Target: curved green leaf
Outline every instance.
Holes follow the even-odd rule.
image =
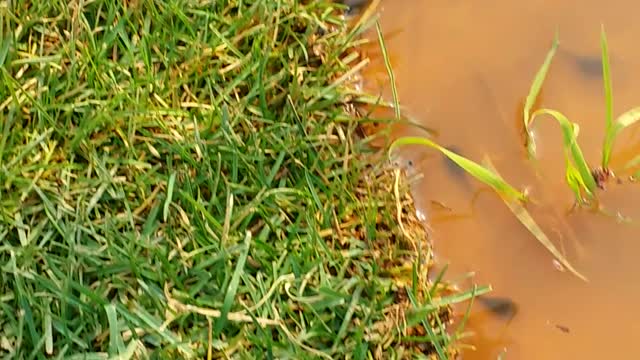
[[[540,92],[553,58],[559,45],[559,36],[557,32],[551,48],[548,52],[542,65],[536,74],[525,101],[523,112],[524,127],[526,132],[527,140],[527,146],[530,157],[534,157],[536,152],[535,142],[530,133],[529,127],[532,120],[531,117],[531,112]]]
[[[567,117],[557,111],[549,109],[540,109],[533,113],[531,120],[531,124],[538,116],[545,115],[551,115],[560,125],[563,135],[564,148],[576,171],[571,170],[569,166],[567,166],[567,178],[572,179],[579,175],[581,186],[590,198],[594,196],[597,185],[589,167],[578,144],[577,139],[579,129],[578,125],[569,121]],[[577,199],[581,202],[583,199]],[[570,170],[573,174],[569,174]],[[569,186],[573,186],[571,182]]]
[[[501,195],[511,199],[526,200],[526,196],[521,192],[510,185],[490,170],[472,161],[449,150],[426,138],[420,137],[401,137],[392,143],[389,151],[391,152],[399,146],[408,145],[421,145],[433,148],[441,152],[451,160],[462,168],[468,173],[480,181],[488,185]]]

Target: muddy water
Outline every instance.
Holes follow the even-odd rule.
[[[535,203],[530,209],[532,215],[577,268],[591,280],[586,284],[555,266],[549,253],[524,229],[494,193],[448,164],[440,155],[425,149],[407,149],[404,155],[426,176],[413,188],[418,204],[430,220],[440,264],[450,263],[448,277],[467,287],[472,283],[493,285],[494,295],[511,297],[518,305],[517,315],[510,320],[496,316],[475,304],[468,328],[476,334],[464,341],[477,349],[464,351],[464,359],[494,359],[501,355],[506,359],[636,359],[635,341],[640,337],[640,312],[636,305],[640,299],[640,184],[610,184],[601,197],[604,207],[636,220],[626,225],[613,218],[585,211],[569,212],[574,200],[564,181],[564,163],[559,129],[553,121],[542,120],[536,128],[540,157],[537,165],[526,159],[522,144],[520,108],[532,79],[547,51],[557,28],[562,43],[544,87],[541,104],[561,111],[581,126],[579,141],[589,162],[598,164],[604,128],[604,101],[598,60],[600,24],[606,27],[611,52],[616,114],[640,104],[640,24],[637,20],[640,1],[611,1],[485,0],[381,0],[381,21],[397,79],[400,100],[409,116],[437,132],[437,142],[454,148],[469,158],[479,161],[487,154],[502,175],[518,188],[528,188]],[[617,140],[612,167],[619,167],[640,151],[640,139],[633,129]],[[367,75],[368,89],[390,95],[382,59],[373,53],[373,63]],[[424,134],[414,129],[402,128],[396,134]],[[470,271],[477,273],[472,280],[462,278]]]

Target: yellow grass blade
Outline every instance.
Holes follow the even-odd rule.
[[[531,216],[524,206],[518,201],[501,196],[504,202],[511,211],[526,228],[561,264],[573,274],[587,283],[588,279],[574,268],[569,262],[558,250]],[[486,167],[492,170],[500,179],[501,177],[489,159],[485,158],[484,162]]]

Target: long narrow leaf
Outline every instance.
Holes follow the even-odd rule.
[[[540,115],[549,115],[555,119],[560,124],[563,135],[563,140],[565,149],[571,157],[571,159],[579,174],[584,185],[584,189],[590,197],[594,196],[597,185],[592,175],[588,165],[577,142],[577,138],[578,126],[568,120],[568,118],[561,113],[557,111],[549,109],[539,109],[532,116],[531,123]]]
[[[396,120],[401,120],[401,115],[399,101],[395,77],[390,61],[383,35],[380,23],[376,19],[376,29],[380,47],[383,57],[385,65],[386,70],[387,70],[391,86],[394,108],[394,112]]]
[[[244,268],[249,252],[252,236],[251,232],[247,230],[243,245],[244,247],[237,261],[236,266],[234,271],[226,293],[225,295],[220,317],[216,321],[214,329],[214,336],[217,337],[221,332],[228,320],[227,317],[231,308],[234,303],[236,294],[240,283],[241,277],[245,270]]]
[[[605,155],[605,153],[610,153],[612,149],[616,136],[624,129],[633,125],[640,120],[640,107],[636,107],[624,113],[617,118],[611,130],[607,132],[607,137],[605,141],[605,146],[603,149],[603,166],[606,170],[610,154]],[[637,161],[632,160],[632,161],[625,165],[625,169],[632,167],[637,165]],[[606,164],[604,161],[606,155]]]
[[[510,185],[491,171],[482,166],[451,151],[426,138],[420,137],[402,137],[393,142],[390,148],[390,153],[399,146],[408,145],[423,145],[438,150],[471,175],[480,181],[488,185],[501,195],[511,199],[522,200],[526,199],[525,195]]]
[[[536,102],[540,92],[553,58],[557,50],[559,43],[559,37],[557,32],[551,48],[548,52],[542,65],[536,74],[532,83],[528,94],[526,98],[523,110],[523,118],[527,139],[527,145],[530,157],[534,157],[536,152],[536,147],[535,142],[530,133],[531,113],[533,107]]]
[[[504,202],[511,211],[527,229],[561,264],[573,274],[584,281],[588,281],[586,277],[576,270],[558,250],[531,216],[524,206],[519,202],[508,198],[502,197]],[[497,177],[502,178],[489,159],[485,158],[484,162],[487,168],[491,169],[495,173]]]
[[[612,85],[607,41],[604,26],[601,29],[601,41],[602,61],[603,79],[606,110],[606,130],[602,153],[602,167],[606,169],[609,162],[614,140],[616,135],[616,129],[613,123],[613,104]]]

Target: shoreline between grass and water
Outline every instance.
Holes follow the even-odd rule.
[[[358,54],[359,38],[341,15],[344,9],[327,1],[136,1],[120,2],[96,1],[12,2],[1,6],[0,173],[0,353],[3,357],[88,359],[119,358],[402,358],[417,354],[444,357],[454,349],[455,336],[442,331],[451,319],[449,304],[470,298],[470,294],[447,294],[438,279],[427,280],[431,254],[426,231],[417,219],[405,177],[361,137],[355,111],[357,72],[368,63]]]

